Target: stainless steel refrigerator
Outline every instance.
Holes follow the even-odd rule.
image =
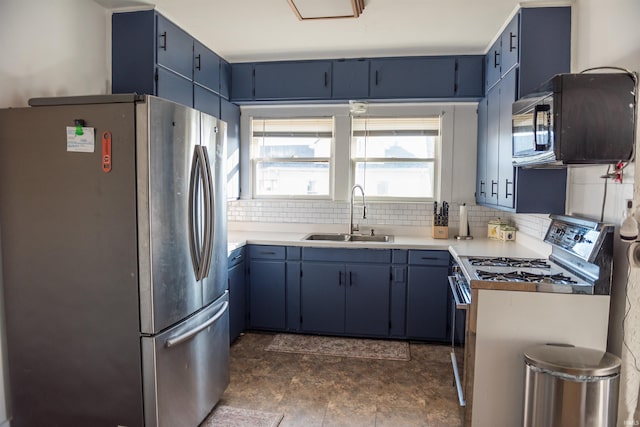
[[[151,96],[125,95],[31,99],[30,107],[0,110],[0,246],[9,375],[8,410],[12,426],[197,426],[213,408],[229,383],[229,359],[225,175],[224,171],[226,123],[198,111]]]

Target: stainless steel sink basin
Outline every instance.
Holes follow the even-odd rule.
[[[312,233],[305,236],[302,240],[319,241],[353,242],[393,242],[393,236],[389,235],[370,235],[335,233]]]
[[[389,242],[393,241],[393,236],[389,235],[350,235],[349,241],[354,242]]]
[[[338,233],[311,233],[304,237],[303,240],[326,241],[348,241],[350,236],[348,234]]]

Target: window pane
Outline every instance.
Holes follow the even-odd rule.
[[[434,164],[430,162],[355,162],[355,182],[364,186],[367,197],[388,197],[411,198],[432,198],[434,194]]]
[[[353,144],[353,156],[360,158],[378,158],[433,159],[435,155],[435,149],[440,133],[440,117],[410,118],[361,118],[354,118],[352,122]]]
[[[354,157],[363,158],[394,158],[417,159],[433,159],[435,156],[435,148],[438,137],[422,135],[424,136],[355,136],[355,150]]]
[[[329,195],[329,187],[330,179],[329,174],[330,168],[328,162],[263,162],[261,161],[256,163],[255,169],[256,177],[256,194],[260,196],[308,195],[316,195],[325,196]]]
[[[279,137],[254,137],[254,143],[256,148],[255,157],[258,158],[328,158],[331,154],[331,137],[324,138],[296,136],[287,138]]]
[[[306,118],[304,119],[275,119],[253,120],[253,158],[329,158],[331,154],[331,144],[333,136],[333,118]]]

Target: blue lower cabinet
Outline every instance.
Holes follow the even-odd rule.
[[[317,262],[304,262],[302,266],[302,273],[300,289],[301,301],[301,330],[305,332],[339,334],[344,333],[345,297],[345,291],[346,281],[344,264]]]
[[[348,250],[327,250],[312,248],[305,248],[301,270],[300,292],[301,316],[300,330],[304,332],[359,336],[389,337],[390,275],[390,251]],[[354,263],[335,262],[339,259],[359,260]],[[380,259],[380,263],[366,262],[367,257]]]
[[[382,265],[356,264],[346,266],[346,280],[347,278],[345,313],[345,330],[347,334],[385,337],[389,335],[389,317],[390,265]]]
[[[245,306],[246,302],[245,281],[246,263],[244,253],[244,248],[240,248],[233,251],[229,258],[228,280],[229,296],[229,319],[230,341],[231,343],[246,329],[246,311]]]
[[[286,302],[285,261],[275,260],[250,259],[249,264],[249,326],[254,329],[275,330],[285,330],[286,326]]]
[[[422,339],[434,341],[446,341],[448,328],[448,282],[447,278],[448,272],[448,266],[436,266],[408,265],[407,295],[406,334],[408,338]]]

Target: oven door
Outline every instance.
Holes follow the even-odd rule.
[[[452,296],[452,304],[451,352],[450,354],[460,406],[465,406],[466,403],[464,397],[461,378],[456,355],[455,346],[456,342],[463,344],[466,337],[466,312],[470,304],[470,294],[468,285],[464,279],[458,276],[448,276],[450,289]]]

